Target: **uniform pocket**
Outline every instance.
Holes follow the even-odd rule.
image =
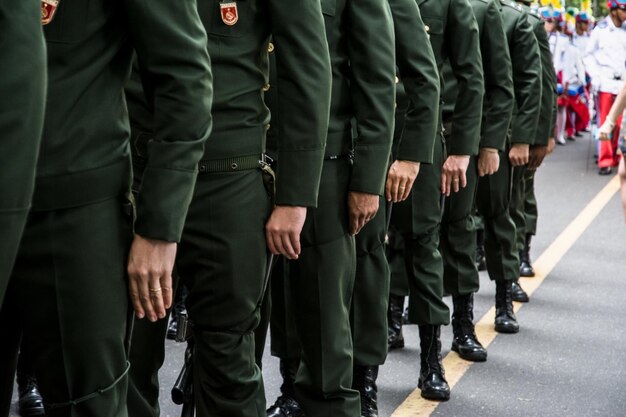
[[[89,16],[91,0],[64,0],[58,3],[60,4],[52,21],[44,27],[46,41],[50,42],[69,43],[75,43],[80,41],[84,37],[87,24],[89,20]]]

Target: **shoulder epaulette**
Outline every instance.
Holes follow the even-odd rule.
[[[521,6],[514,1],[508,0],[502,0],[502,4],[505,6],[508,6],[518,11],[518,12],[522,12],[523,10]]]

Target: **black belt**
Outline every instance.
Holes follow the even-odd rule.
[[[235,157],[212,160],[200,160],[198,163],[198,171],[203,174],[210,173],[217,173],[234,172],[253,169],[260,168],[266,157],[263,155],[248,155],[250,156]],[[133,163],[140,167],[145,167],[147,163],[147,159],[133,154]]]

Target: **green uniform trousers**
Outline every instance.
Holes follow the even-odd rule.
[[[500,152],[500,165],[498,171],[492,175],[479,178],[476,205],[479,216],[483,219],[485,242],[485,252],[488,273],[491,280],[513,280],[519,277],[519,259],[515,244],[516,228],[509,211],[511,196],[511,183],[512,169],[507,152]]]
[[[524,215],[525,213],[525,234],[536,235],[537,228],[538,214],[537,202],[535,195],[534,182],[536,170],[529,170],[527,169],[524,176],[525,184]],[[520,241],[518,240],[518,247]],[[518,239],[520,238],[518,233]],[[526,236],[522,236],[523,239]],[[523,247],[523,240],[522,245]]]
[[[101,202],[79,207],[49,211],[31,212],[18,253],[1,320],[6,323],[6,314],[10,314],[13,329],[23,330],[23,346],[38,353],[30,358],[46,406],[46,417],[80,417],[85,416],[126,417],[127,373],[128,367],[126,346],[129,310],[126,270],[126,261],[132,234],[131,218],[127,213],[128,206],[120,199],[110,199]],[[13,373],[3,368],[13,365],[20,338],[13,334],[8,337],[13,352],[6,352],[7,346],[3,343],[0,375],[13,377]]]
[[[522,166],[520,167],[513,167],[511,199],[509,208],[511,217],[516,227],[516,235],[515,242],[517,251],[523,251],[526,231],[525,201],[527,194],[526,174],[527,170],[526,166]]]
[[[194,385],[197,417],[257,417],[265,416],[265,402],[262,376],[254,356],[254,333],[259,321],[260,305],[265,288],[265,276],[267,257],[264,228],[270,209],[270,200],[263,183],[262,173],[259,168],[237,172],[199,174],[192,202],[188,213],[176,263],[178,273],[189,291],[186,307],[194,327]],[[164,359],[163,346],[167,323],[164,319],[161,323],[139,323],[134,332],[131,360],[134,367],[130,392],[129,409],[133,417],[158,416],[158,386],[157,373]]]
[[[345,159],[324,162],[318,200],[318,208],[309,210],[301,236],[302,250],[298,260],[286,262],[283,278],[273,273],[272,280],[271,347],[273,355],[286,359],[301,358],[295,382],[295,394],[307,417],[354,417],[360,414],[360,401],[358,391],[352,390],[353,350],[350,325],[350,307],[353,290],[356,265],[355,240],[348,232],[346,203],[350,173],[350,163]]]
[[[444,286],[445,292],[454,296],[467,295],[479,291],[479,277],[475,262],[476,246],[476,230],[473,217],[473,211],[476,194],[478,178],[477,167],[477,160],[476,156],[471,156],[466,174],[467,184],[465,188],[461,188],[458,192],[451,192],[450,196],[445,199],[441,233],[440,250],[443,258],[444,270]]]
[[[388,221],[388,215],[391,211],[391,204],[381,197],[377,214],[356,236],[356,271],[351,313],[354,364],[364,366],[376,366],[384,364],[387,354],[387,333],[388,329],[387,314],[390,285],[390,268],[385,253],[385,238]]]
[[[0,242],[0,307],[2,303],[26,220],[33,190],[36,162],[41,139],[41,132],[43,121],[46,85],[46,56],[41,21],[41,3],[34,0],[26,0],[17,2],[1,0],[0,5],[0,47],[4,64],[0,70],[0,127],[3,136],[0,142],[0,164],[2,171],[0,179],[0,228],[2,235]]]
[[[404,240],[401,234],[392,223],[389,227],[387,235],[388,239],[386,247],[386,255],[387,257],[391,275],[390,284],[390,294],[398,296],[408,296],[409,294],[408,279],[405,258],[405,251]]]
[[[405,249],[405,263],[409,287],[409,319],[414,323],[421,325],[429,324],[434,325],[448,324],[450,319],[449,309],[443,300],[443,263],[439,248],[439,231],[442,214],[441,183],[441,169],[443,162],[443,142],[440,132],[434,148],[433,164],[421,164],[419,175],[414,183],[410,197],[405,201],[394,205],[391,220],[392,225],[403,234]]]

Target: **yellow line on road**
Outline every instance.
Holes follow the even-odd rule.
[[[598,215],[619,189],[619,180],[616,175],[594,198],[550,245],[534,263],[535,277],[531,278],[523,278],[519,281],[530,296],[538,288],[553,269]],[[420,390],[416,388],[394,412],[391,417],[426,417],[430,415],[440,403],[423,399],[420,394]],[[450,388],[453,388],[467,371],[473,363],[463,360],[456,353],[450,351],[443,360],[444,367]],[[494,329],[495,307],[492,307],[476,324],[476,334],[484,347],[488,347],[498,334]],[[522,307],[522,303],[514,303],[516,312]]]

